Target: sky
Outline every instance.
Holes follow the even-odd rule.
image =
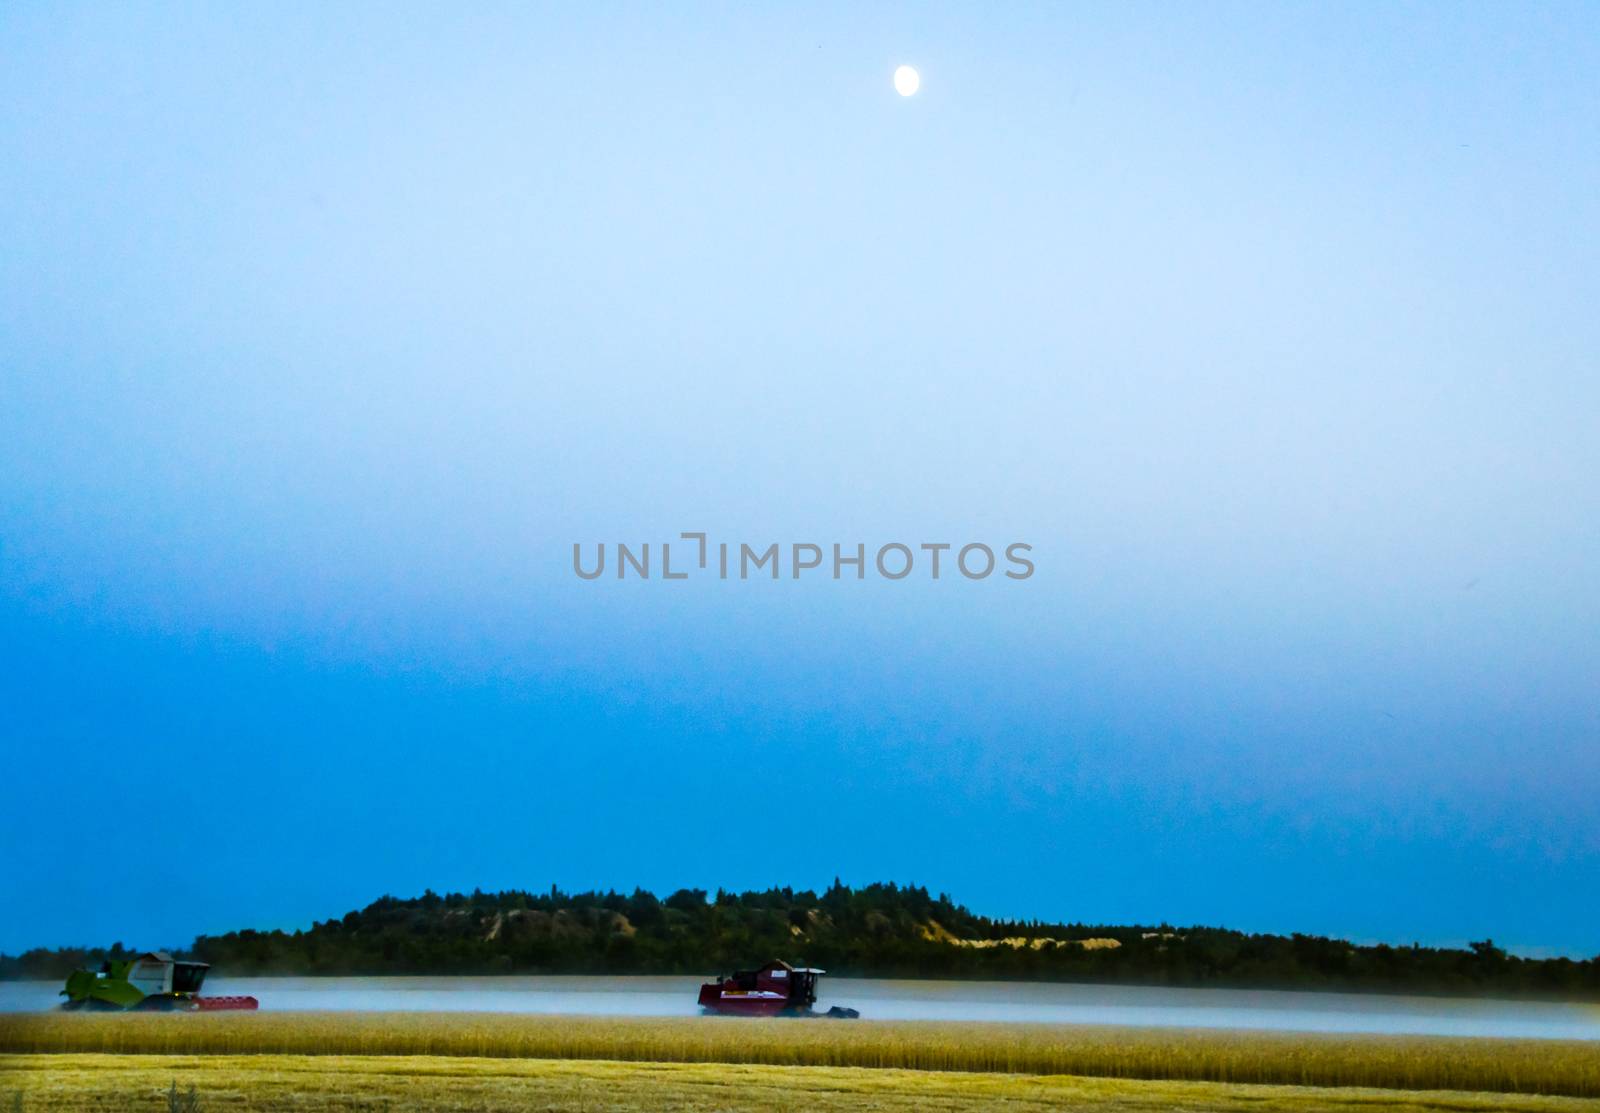
[[[1600,7],[1529,4],[784,6],[69,5],[0,5],[0,952],[68,944],[168,945],[235,928],[303,927],[390,894],[448,890],[921,883],[991,915],[1100,923],[1163,922],[1452,945],[1488,937],[1523,954],[1600,954],[1600,313]],[[687,530],[738,544],[1030,543],[1034,576],[585,581],[572,574],[572,544],[661,544]],[[920,70],[917,96],[895,94],[900,64]]]

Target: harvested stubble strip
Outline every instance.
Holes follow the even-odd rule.
[[[1408,1089],[1466,1090],[1600,1097],[1600,1044],[1584,1041],[1364,1036],[983,1023],[611,1018],[452,1013],[244,1013],[231,1015],[55,1014],[0,1016],[0,1052],[77,1052],[202,1054],[421,1055],[843,1066]]]

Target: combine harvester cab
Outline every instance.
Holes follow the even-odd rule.
[[[774,960],[756,970],[735,973],[711,983],[703,984],[699,992],[699,1005],[708,1013],[739,1016],[762,1017],[785,1015],[853,1018],[859,1014],[853,1009],[832,1008],[825,1014],[814,1013],[811,1007],[815,1004],[818,977],[826,972],[819,969],[792,966],[781,960]]]
[[[99,971],[77,970],[70,974],[61,995],[67,998],[62,1007],[69,1010],[207,1011],[256,1010],[259,1002],[252,996],[203,997],[198,994],[209,967],[207,963],[174,960],[167,952],[148,952],[132,960],[105,962]]]

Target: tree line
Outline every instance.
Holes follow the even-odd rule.
[[[1024,980],[1192,987],[1271,988],[1600,1000],[1600,960],[1516,958],[1486,939],[1465,949],[1357,944],[1318,936],[1253,934],[1213,927],[1109,926],[984,917],[925,887],[878,883],[854,889],[837,881],[822,893],[785,887],[738,893],[684,888],[662,899],[646,890],[567,893],[560,890],[383,897],[365,907],[294,932],[244,930],[200,938],[175,953],[210,963],[227,976],[270,975],[710,974],[751,967],[775,956],[848,976]],[[138,953],[120,943],[100,948],[35,949],[17,956],[0,955],[0,978],[63,979],[72,969]]]

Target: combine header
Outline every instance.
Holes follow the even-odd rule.
[[[175,960],[166,952],[149,952],[129,961],[107,961],[98,972],[80,969],[70,974],[61,995],[67,998],[62,1007],[69,1010],[207,1011],[256,1010],[259,1002],[252,996],[199,997],[199,990],[210,967],[206,963]]]
[[[740,972],[703,985],[699,992],[699,1004],[705,1012],[739,1016],[766,1017],[783,1015],[798,1016],[826,1016],[836,1018],[853,1018],[859,1015],[855,1009],[835,1007],[820,1015],[813,1011],[818,977],[826,972],[819,969],[794,967],[781,960],[774,960],[754,971]]]

